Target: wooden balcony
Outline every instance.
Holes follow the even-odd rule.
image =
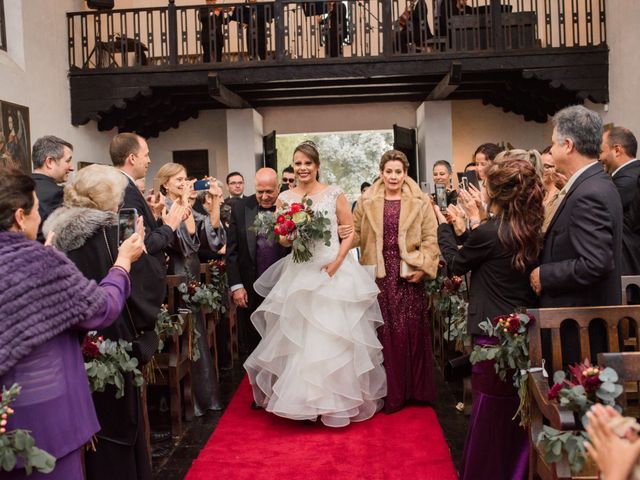
[[[524,116],[528,120],[543,122],[559,108],[584,101],[604,102],[608,101],[608,50],[606,39],[604,0],[469,0],[462,11],[455,0],[347,0],[341,2],[290,0],[177,7],[172,0],[166,7],[68,13],[69,53],[72,117],[74,126],[97,120],[99,130],[136,131],[145,136],[154,136],[205,109],[395,101],[416,101],[450,99],[478,99]]]

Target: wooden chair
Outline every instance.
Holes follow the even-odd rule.
[[[629,306],[629,287],[635,287],[640,290],[640,275],[636,276],[621,276],[622,299],[622,303]]]
[[[621,325],[620,332],[623,339],[625,350],[637,350],[638,342],[638,325],[636,324],[634,329],[631,328],[630,323],[628,319],[624,319]],[[625,306],[630,304],[629,298],[629,294],[632,288],[640,289],[640,276],[621,276],[622,302]]]
[[[545,365],[550,378],[545,378],[541,372],[532,372],[529,376],[529,391],[531,407],[531,422],[530,431],[531,439],[529,473],[529,478],[556,479],[573,479],[567,460],[548,465],[544,460],[542,452],[537,450],[536,443],[544,423],[559,430],[571,430],[576,427],[573,412],[560,407],[556,401],[548,401],[549,383],[555,371],[563,369],[563,356],[560,329],[565,321],[574,322],[578,327],[581,358],[591,358],[589,331],[589,326],[593,320],[603,321],[607,332],[607,344],[609,352],[619,352],[618,325],[622,319],[629,318],[636,320],[640,319],[640,306],[612,306],[608,307],[581,307],[529,310],[536,318],[529,330],[530,347],[529,352],[532,367],[540,367],[542,363],[542,331],[548,330],[551,338],[551,365]],[[578,478],[591,478],[597,480],[597,476],[582,475]]]
[[[181,308],[180,293],[176,288],[182,283],[186,281],[186,277],[175,275],[168,275],[166,279],[167,287],[167,307],[170,314],[181,313],[186,321],[182,335],[173,335],[167,345],[167,352],[160,353],[155,356],[156,366],[159,371],[155,377],[154,385],[168,385],[170,393],[171,430],[173,437],[181,437],[183,432],[182,416],[183,404],[185,420],[189,421],[193,419],[194,413],[194,406],[192,396],[191,361],[189,357],[189,338],[190,324],[193,320],[190,311]]]
[[[638,410],[637,396],[630,397],[627,387],[628,384],[637,385],[640,380],[640,352],[623,352],[619,353],[602,353],[598,354],[598,364],[604,366],[613,368],[617,373],[619,377],[619,383],[625,384],[625,392],[617,399],[617,403],[622,407],[625,415],[628,416],[638,417]]]

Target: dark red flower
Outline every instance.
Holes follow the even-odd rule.
[[[287,220],[284,225],[285,225],[288,232],[292,232],[295,228],[295,223],[291,220]]]
[[[462,282],[462,278],[459,276],[454,276],[450,278],[453,285],[453,288],[457,290],[460,286]]]
[[[453,283],[451,279],[449,278],[445,278],[443,282],[443,289],[447,290],[451,290],[453,286]]]
[[[521,326],[521,322],[520,318],[516,315],[512,315],[506,318],[506,328],[508,333],[512,335],[518,333]]]
[[[296,213],[304,209],[304,207],[302,204],[298,203],[293,203],[290,208],[290,210],[292,213]]]
[[[593,393],[597,391],[600,387],[602,383],[602,382],[599,378],[599,376],[588,376],[585,381],[584,386],[586,392],[589,393]]]
[[[563,388],[563,384],[559,383],[555,383],[551,388],[548,393],[548,400],[558,400],[559,398],[559,393],[562,389]]]
[[[441,269],[445,267],[446,263],[442,260],[440,260],[438,264],[438,268]]]
[[[196,290],[199,285],[199,283],[195,281],[192,281],[188,283],[188,294],[190,295],[194,295],[196,292]]]
[[[96,359],[101,355],[98,347],[93,338],[89,336],[85,336],[83,340],[82,347],[82,351],[83,357],[87,360]]]
[[[276,223],[279,224],[283,224],[285,221],[286,220],[284,216],[283,215],[279,215],[277,218]]]

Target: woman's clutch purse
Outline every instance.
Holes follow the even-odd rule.
[[[405,261],[401,259],[400,264],[400,277],[405,279],[415,272],[417,269],[414,267],[410,265]]]

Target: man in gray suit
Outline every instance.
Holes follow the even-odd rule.
[[[572,106],[562,110],[554,116],[551,154],[556,162],[556,170],[567,177],[568,181],[560,193],[560,202],[547,230],[540,265],[531,274],[531,286],[540,297],[541,307],[556,307],[618,305],[621,301],[620,277],[621,273],[622,229],[623,218],[620,197],[610,177],[603,170],[598,160],[601,148],[602,132],[602,121],[596,113],[582,106]],[[577,338],[571,335],[563,335],[563,352],[567,353],[569,361],[577,361],[581,358]],[[593,354],[603,350],[607,335],[591,335]]]

